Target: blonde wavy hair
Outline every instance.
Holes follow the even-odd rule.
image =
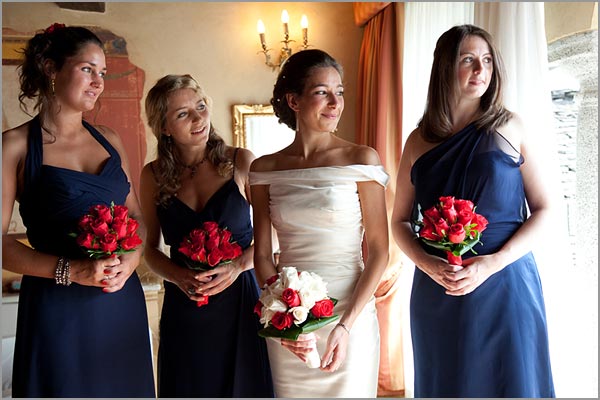
[[[171,138],[165,134],[166,116],[168,105],[168,98],[171,93],[180,89],[191,89],[198,93],[208,106],[208,110],[212,115],[212,100],[192,76],[186,75],[167,75],[160,79],[156,83],[150,90],[145,101],[145,107],[148,123],[158,141],[156,162],[153,166],[154,177],[158,186],[158,190],[155,196],[157,205],[166,205],[172,197],[176,195],[182,184],[181,179],[185,166],[181,159],[178,151]],[[218,174],[224,177],[230,176],[233,170],[233,161],[225,155],[226,146],[225,142],[216,132],[211,122],[207,147],[207,160],[217,167]]]

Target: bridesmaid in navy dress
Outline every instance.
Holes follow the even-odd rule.
[[[4,132],[2,140],[3,212],[3,268],[23,275],[19,301],[13,375],[13,397],[155,397],[149,333],[144,295],[135,269],[140,260],[142,249],[114,258],[97,260],[89,259],[68,234],[77,230],[77,220],[95,204],[123,204],[129,208],[131,216],[140,220],[140,208],[134,192],[130,190],[129,172],[123,147],[117,134],[105,127],[95,127],[82,120],[82,113],[91,110],[104,88],[106,64],[101,41],[88,29],[55,24],[28,42],[23,63],[20,67],[21,103],[26,98],[35,99],[39,114],[21,126]],[[17,199],[32,249],[14,240],[7,233],[14,203]],[[143,238],[144,228],[141,224],[139,233]]]
[[[435,51],[426,111],[417,128],[409,136],[401,159],[393,217],[393,232],[400,247],[416,264],[410,303],[411,324],[415,369],[415,397],[555,397],[549,354],[545,308],[539,274],[531,250],[535,241],[541,239],[550,222],[551,198],[544,172],[527,132],[518,116],[505,109],[502,103],[503,64],[488,32],[471,25],[452,27],[439,38]],[[478,212],[490,222],[475,250],[479,255],[465,254],[463,267],[448,264],[444,253],[416,241],[412,223],[418,219],[418,205],[424,210],[435,204],[442,195],[474,201]]]
[[[165,292],[160,324],[160,339],[158,359],[158,397],[274,397],[265,341],[256,334],[261,327],[253,309],[260,293],[253,271],[253,230],[250,218],[248,171],[254,156],[249,150],[227,146],[215,131],[210,121],[211,105],[210,100],[195,80],[189,75],[167,75],[158,81],[150,91],[146,100],[146,111],[151,128],[158,141],[158,158],[144,167],[141,179],[141,203],[148,234],[145,257],[151,269],[164,279]],[[244,253],[232,263],[201,272],[186,268],[179,246],[186,235],[208,220],[232,231],[232,239],[242,247]],[[170,258],[161,251],[161,234],[170,249]],[[197,302],[207,297],[208,303],[198,308]]]

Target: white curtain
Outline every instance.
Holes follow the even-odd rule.
[[[406,2],[405,7],[405,37],[403,61],[403,122],[402,133],[403,145],[410,132],[414,130],[424,111],[433,58],[433,54],[437,40],[441,34],[453,26],[464,24],[472,24],[474,20],[474,4],[470,2],[449,2],[445,3],[431,2]]]
[[[403,120],[402,135],[403,145],[409,135],[415,128],[424,111],[433,58],[433,54],[437,40],[441,34],[455,25],[472,24],[474,20],[474,7],[472,2],[450,2],[446,3],[426,2],[405,2],[405,36],[403,60]],[[405,397],[414,397],[414,377],[412,343],[410,334],[409,303],[412,279],[414,272],[414,263],[407,258],[403,264],[400,278],[403,301],[403,348],[405,371]]]

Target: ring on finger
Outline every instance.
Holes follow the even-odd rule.
[[[196,290],[193,286],[191,289],[190,287],[187,291],[188,294],[191,295],[195,294],[196,292]]]

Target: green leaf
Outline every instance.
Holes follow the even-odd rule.
[[[340,318],[338,314],[332,316],[309,320],[307,320],[302,327],[294,325],[292,327],[282,330],[277,329],[272,326],[262,329],[258,332],[259,336],[266,338],[272,337],[277,338],[282,338],[292,340],[297,340],[299,335],[305,333],[310,333]]]

